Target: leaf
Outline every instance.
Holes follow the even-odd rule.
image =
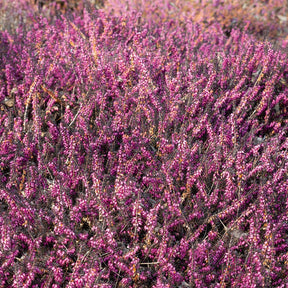
[[[285,16],[281,15],[277,15],[277,16],[279,19],[281,23],[286,22],[287,22],[288,18]]]
[[[5,98],[3,102],[6,106],[10,108],[14,106],[15,102],[16,101],[12,98]]]

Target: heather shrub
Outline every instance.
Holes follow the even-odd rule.
[[[221,27],[224,32],[228,37],[232,30],[236,28],[252,35],[258,39],[263,41],[268,40],[281,45],[287,45],[288,19],[288,10],[287,1],[279,0],[264,1],[244,0],[230,0],[228,1],[208,0],[162,1],[140,1],[136,0],[128,1],[122,1],[106,0],[104,8],[106,11],[116,13],[121,15],[127,11],[136,10],[143,12],[144,17],[149,18],[157,19],[160,15],[165,18],[174,19],[176,18],[181,21],[186,21],[187,18],[198,22],[204,29],[216,23]]]
[[[102,0],[32,0],[2,0],[0,3],[0,30],[5,31],[5,30],[12,34],[16,33],[16,31],[19,26],[28,30],[37,22],[39,16],[47,18],[48,23],[53,23],[57,19],[64,15],[67,17],[72,14],[82,15],[84,9],[92,10],[102,8],[104,4]]]
[[[4,0],[0,2],[0,30],[4,31],[5,30],[9,32],[10,33],[14,33],[18,26],[19,26],[25,22],[25,23],[29,22],[28,15],[30,6],[27,1],[16,1],[14,0],[10,1],[6,1]]]
[[[155,20],[151,15],[128,11],[120,15],[109,14],[100,9],[95,11],[90,5],[90,10],[48,19],[40,14],[30,18],[32,22],[18,26],[16,33],[0,32],[0,104],[0,231],[2,241],[0,245],[0,286],[7,287],[284,287],[287,283],[287,222],[287,173],[288,69],[287,55],[269,42],[256,41],[255,37],[236,27],[227,35],[219,23],[212,23],[206,27],[188,18],[172,19],[162,11]]]
[[[193,1],[188,1],[188,3],[192,5],[186,5],[185,10],[193,15],[193,18],[199,19],[206,27],[214,23],[219,23],[226,34],[229,34],[233,28],[244,29],[259,39],[264,40],[269,39],[270,41],[274,41],[287,38],[287,16],[288,10],[287,1],[278,0],[262,1],[247,0],[235,1],[223,1],[217,0]]]

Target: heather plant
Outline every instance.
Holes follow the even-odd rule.
[[[93,8],[93,7],[98,9],[103,7],[103,1],[99,0],[30,0],[0,0],[0,30],[7,31],[11,34],[14,34],[19,26],[21,26],[28,30],[30,29],[31,25],[33,26],[39,16],[44,17],[48,20],[49,23],[53,23],[56,19],[61,18],[61,15],[66,15],[68,18],[70,14],[75,14],[81,15],[84,8],[89,9]]]
[[[247,32],[252,34],[259,39],[263,40],[268,39],[271,41],[278,41],[287,37],[287,16],[288,10],[287,1],[278,0],[262,1],[246,0],[236,1],[216,0],[198,1],[188,0],[184,10],[188,14],[192,14],[194,18],[199,19],[206,27],[214,23],[219,23],[226,34],[230,33],[232,28],[246,29]]]
[[[269,42],[256,41],[254,37],[236,27],[227,35],[220,24],[214,23],[205,28],[201,23],[169,17],[162,11],[157,19],[134,11],[126,11],[124,16],[109,14],[102,10],[94,10],[57,17],[52,21],[41,15],[31,17],[33,25],[20,25],[14,33],[0,31],[0,104],[0,168],[0,231],[2,241],[0,245],[0,286],[10,287],[284,287],[287,283],[287,208],[287,120],[288,64],[287,55]]]
[[[216,0],[208,0],[162,1],[140,1],[136,0],[126,1],[122,1],[106,0],[104,10],[121,15],[126,12],[134,9],[142,11],[146,18],[152,18],[157,19],[160,15],[165,18],[174,19],[176,18],[181,21],[186,21],[187,18],[198,22],[204,29],[215,23],[219,24],[225,34],[229,35],[234,28],[239,29],[253,35],[259,40],[263,41],[268,40],[286,47],[287,43],[288,21],[288,10],[287,1],[279,0],[262,1],[246,0],[224,0],[220,1]]]

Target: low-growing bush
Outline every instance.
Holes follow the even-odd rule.
[[[90,8],[79,14],[56,17],[51,23],[41,14],[31,17],[29,26],[21,25],[14,30],[18,33],[0,32],[0,212],[0,287],[283,287],[287,284],[288,206],[287,196],[288,76],[287,54],[267,42],[256,41],[254,37],[234,27],[227,36],[220,24],[214,23],[205,28],[200,24],[187,19],[172,19],[161,14],[156,19],[133,11],[118,16]]]

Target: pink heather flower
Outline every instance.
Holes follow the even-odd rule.
[[[199,19],[195,23],[186,18],[178,4],[161,3],[157,1],[150,6],[129,2],[139,13],[123,7],[125,13],[121,17],[91,8],[55,19],[52,10],[46,16],[36,17],[34,6],[28,5],[32,21],[24,21],[16,33],[0,32],[2,62],[0,72],[0,183],[0,226],[2,267],[0,266],[0,286],[27,287],[61,286],[74,287],[152,286],[157,287],[219,287],[226,285],[244,287],[285,286],[286,228],[286,200],[287,97],[287,53],[268,43],[256,43],[254,38],[247,34],[247,27],[240,29],[235,26],[228,38],[223,32],[220,23],[208,25],[205,30]],[[215,2],[205,8],[214,7],[216,14],[227,6]],[[6,105],[9,98],[14,106]]]

